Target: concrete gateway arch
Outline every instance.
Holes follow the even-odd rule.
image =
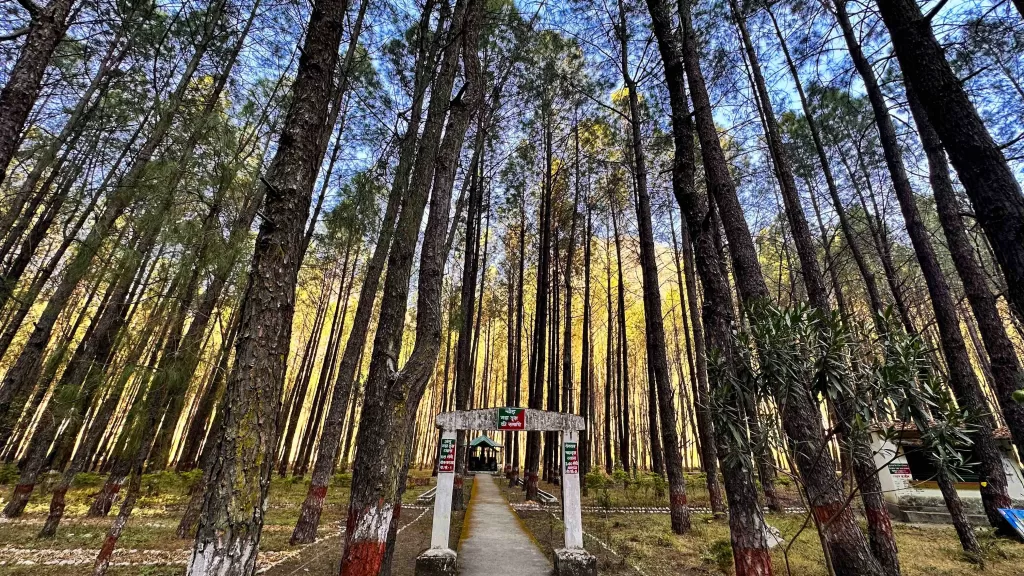
[[[580,499],[579,432],[586,429],[586,422],[581,416],[570,414],[515,407],[503,407],[473,410],[446,412],[436,416],[435,424],[441,431],[439,447],[437,486],[435,494],[431,542],[430,548],[417,557],[416,572],[418,576],[455,575],[457,555],[449,546],[449,537],[456,455],[456,432],[460,430],[501,431],[534,431],[561,432],[561,471],[562,505],[565,547],[555,551],[555,573],[560,576],[577,575],[596,575],[596,558],[584,549]]]

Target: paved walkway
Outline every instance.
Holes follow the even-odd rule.
[[[528,534],[516,515],[502,495],[493,476],[478,474],[475,478],[471,500],[464,523],[463,536],[459,544],[458,556],[461,567],[460,576],[549,576],[552,572],[552,566],[546,556]]]

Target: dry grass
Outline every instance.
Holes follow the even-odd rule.
[[[601,574],[644,574],[648,576],[732,574],[732,563],[727,520],[714,520],[710,515],[694,515],[692,531],[682,536],[672,534],[668,514],[598,512],[583,515],[587,549],[599,557],[599,569]],[[984,568],[965,559],[952,526],[932,525],[910,525],[897,523],[895,529],[904,576],[1019,576],[1024,573],[1024,545],[1011,540],[994,537],[988,529],[979,529],[979,537],[985,551]],[[767,522],[779,530],[788,544],[773,551],[772,557],[775,574],[799,576],[827,576],[820,544],[813,523],[801,530],[806,519],[803,515],[767,515]],[[563,546],[562,522],[546,510],[521,512],[524,521],[547,551]],[[622,505],[643,506],[666,505],[636,489],[637,496],[630,499],[629,489],[608,488],[612,508]],[[592,490],[583,504],[601,507],[601,495]],[[521,489],[506,489],[507,497],[515,503],[523,500]],[[541,488],[557,496],[561,493],[556,485],[542,484]]]
[[[117,503],[108,518],[86,518],[85,513],[104,480],[102,475],[84,474],[79,476],[67,496],[68,504],[65,517],[55,539],[41,539],[37,537],[48,510],[52,487],[58,479],[55,475],[48,476],[35,491],[22,517],[12,521],[0,521],[0,547],[40,550],[39,560],[46,560],[46,550],[81,550],[84,557],[91,558],[99,549],[117,510]],[[144,476],[142,494],[131,519],[118,544],[119,549],[186,551],[192,542],[176,538],[175,531],[188,497],[188,491],[197,474],[160,473]],[[270,503],[260,544],[264,558],[295,549],[287,544],[308,488],[308,479],[274,477],[270,492]],[[321,536],[337,531],[343,521],[348,502],[348,476],[340,475],[335,477],[328,495],[321,524]],[[91,573],[91,565],[47,566],[38,564],[29,566],[0,566],[0,576],[16,575],[67,576]],[[165,576],[182,574],[181,565],[114,566],[109,573],[117,575]],[[403,501],[410,503],[431,485],[421,480],[419,486],[410,486]],[[338,548],[338,553],[322,555],[324,562],[337,561],[341,544],[336,537],[316,546]],[[426,542],[429,543],[429,518],[409,527],[407,540],[417,545],[414,535],[420,523],[426,526]],[[0,507],[13,489],[13,484],[0,484]],[[420,511],[410,510],[403,515],[403,523],[416,518]],[[429,472],[412,471],[411,475],[418,478],[429,477]],[[333,573],[333,568],[320,573]]]

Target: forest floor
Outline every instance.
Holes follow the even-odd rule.
[[[727,519],[713,519],[710,514],[693,513],[691,532],[682,537],[671,533],[669,514],[650,510],[668,506],[667,500],[640,486],[616,486],[589,491],[589,496],[583,497],[585,546],[598,560],[599,574],[617,576],[694,576],[728,575],[732,573],[732,560]],[[979,529],[979,536],[985,555],[984,569],[968,561],[962,553],[952,525],[923,525],[896,523],[895,528],[903,576],[967,576],[982,573],[988,576],[1019,576],[1024,565],[1024,545],[1008,539],[993,537],[989,529]],[[800,498],[789,486],[779,486],[784,506],[795,512],[784,514],[766,514],[766,522],[780,531],[785,543],[771,552],[775,574],[799,576],[828,576],[815,527],[803,513],[796,513]],[[559,505],[540,507],[523,503],[523,490],[506,488],[502,490],[549,557],[565,543]],[[687,478],[688,496],[693,507],[699,509],[707,505],[702,475]],[[541,490],[560,496],[559,486],[541,482]]]
[[[68,495],[65,517],[55,538],[43,539],[36,537],[47,515],[52,485],[60,479],[55,474],[37,487],[22,518],[10,520],[0,519],[0,576],[74,576],[91,573],[93,562],[117,510],[117,502],[107,518],[86,518],[85,513],[106,477],[94,474],[80,474]],[[274,477],[270,491],[270,502],[261,539],[258,569],[272,576],[313,573],[334,573],[340,560],[342,528],[349,495],[349,475],[336,475],[328,494],[317,543],[295,548],[288,543],[308,486],[308,479]],[[176,538],[175,531],[188,497],[188,489],[198,474],[165,472],[144,476],[142,495],[115,551],[114,564],[108,573],[112,575],[167,576],[181,574],[192,541]],[[433,484],[428,471],[411,471],[410,485],[406,491],[394,563],[396,576],[413,576],[414,557],[430,544],[430,507],[415,505],[415,498]],[[0,472],[0,507],[11,492],[16,478],[6,469]],[[453,518],[453,531],[459,528],[459,518]]]
[[[672,535],[667,514],[658,510],[667,507],[667,498],[659,496],[655,481],[647,479],[622,487],[621,482],[591,490],[583,499],[586,548],[598,557],[600,574],[608,576],[707,576],[731,573],[731,556],[727,522],[699,512],[693,514],[693,529],[687,536]],[[74,576],[91,573],[92,563],[113,518],[86,519],[85,511],[104,480],[101,475],[81,474],[68,497],[68,511],[56,538],[43,540],[36,536],[45,518],[50,496],[49,482],[44,482],[36,491],[22,519],[0,521],[0,576]],[[329,492],[318,543],[296,548],[287,544],[308,483],[294,478],[273,478],[258,567],[268,576],[298,576],[335,573],[340,560],[342,527],[348,496],[348,476],[338,475]],[[176,538],[175,531],[195,474],[162,473],[145,476],[141,500],[120,541],[110,575],[178,576],[187,557],[190,542]],[[1024,545],[992,537],[987,529],[978,531],[986,555],[984,570],[963,558],[952,526],[895,524],[904,576],[1019,575],[1024,561]],[[772,551],[776,574],[788,574],[800,576],[826,576],[821,549],[812,523],[804,527],[806,516],[800,513],[766,515],[768,523],[778,529],[790,547]],[[415,556],[430,545],[431,507],[416,504],[414,499],[432,484],[428,471],[412,471],[403,509],[392,568],[394,576],[413,576]],[[499,479],[502,490],[546,555],[564,544],[559,505],[540,507],[523,503],[522,490],[509,488]],[[688,476],[689,500],[697,511],[707,505],[702,476]],[[780,486],[783,503],[793,511],[800,507],[799,498],[790,486]],[[15,480],[6,475],[0,476],[0,504],[11,492]],[[454,513],[450,541],[457,542],[463,514]],[[559,487],[543,482],[541,489],[559,497]]]

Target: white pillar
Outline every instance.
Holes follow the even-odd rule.
[[[565,528],[565,549],[583,549],[583,532],[581,515],[579,450],[578,431],[573,430],[563,432],[562,452],[562,479],[563,521]]]
[[[437,487],[435,492],[431,542],[431,549],[448,549],[453,488],[455,473],[456,445],[456,430],[443,430],[441,435],[438,464]]]

